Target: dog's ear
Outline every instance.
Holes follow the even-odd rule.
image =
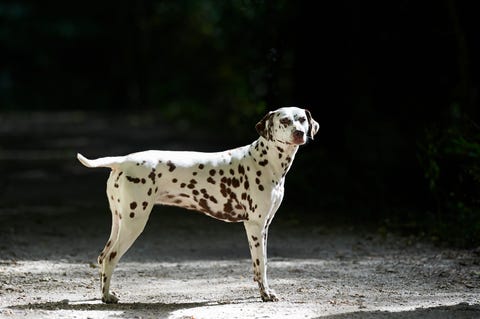
[[[272,140],[271,123],[271,119],[274,113],[274,112],[271,111],[263,117],[256,125],[255,127],[259,135],[263,137],[268,140]]]
[[[304,111],[305,111],[309,125],[308,133],[307,135],[313,140],[314,135],[318,132],[320,126],[312,117],[310,111],[305,109]]]

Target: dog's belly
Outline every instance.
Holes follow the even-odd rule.
[[[156,203],[159,204],[172,206],[176,206],[200,212],[217,219],[230,222],[238,222],[248,220],[248,213],[242,204],[232,202],[234,201],[225,200],[220,203],[213,194],[212,196],[207,192],[196,195],[191,195],[182,192],[175,194],[175,192],[169,192],[168,194],[160,195]]]

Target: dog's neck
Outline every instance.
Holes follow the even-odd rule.
[[[249,153],[251,153],[256,160],[256,163],[260,166],[265,167],[267,172],[271,174],[272,181],[277,185],[283,179],[289,170],[299,146],[294,144],[281,143],[277,141],[268,140],[262,137],[260,137],[249,146]]]

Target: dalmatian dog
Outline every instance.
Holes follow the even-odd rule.
[[[87,167],[106,167],[111,169],[106,191],[112,216],[112,225],[110,237],[98,259],[100,267],[102,301],[106,303],[118,303],[118,298],[115,293],[110,292],[110,283],[114,269],[120,259],[143,231],[153,206],[157,204],[177,206],[201,212],[212,217],[228,222],[243,222],[249,243],[254,273],[254,281],[258,282],[262,301],[278,301],[276,294],[268,285],[267,276],[267,244],[268,228],[283,198],[285,177],[291,165],[299,146],[312,139],[319,129],[319,125],[312,117],[309,111],[295,107],[285,107],[269,113],[255,125],[260,137],[249,145],[221,152],[210,153],[175,151],[144,151],[124,156],[106,157],[90,160],[77,153],[78,160]]]

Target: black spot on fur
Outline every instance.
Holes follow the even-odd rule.
[[[266,166],[268,164],[268,160],[266,159],[257,163],[262,166]]]
[[[140,183],[140,179],[135,177],[127,176],[126,177],[129,182],[136,183],[134,184]]]
[[[170,161],[169,160],[166,164],[169,168],[169,172],[173,172],[176,168],[175,164],[174,164]]]

